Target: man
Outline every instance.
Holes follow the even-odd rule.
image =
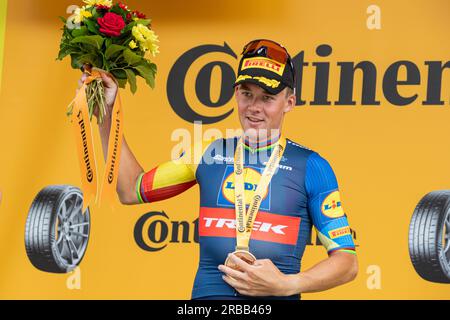
[[[328,162],[316,153],[284,137],[281,132],[284,115],[295,107],[295,71],[289,55],[284,47],[270,40],[254,40],[244,48],[234,89],[243,136],[203,142],[200,163],[192,162],[191,155],[195,148],[188,150],[177,159],[167,162],[145,173],[124,140],[121,156],[117,191],[122,204],[135,204],[163,200],[176,195],[198,183],[200,187],[200,205],[199,228],[200,260],[192,294],[193,299],[243,299],[254,297],[297,299],[301,293],[321,291],[349,282],[356,277],[358,267],[353,242],[347,220],[341,204],[336,178]],[[312,224],[316,227],[319,238],[328,251],[328,257],[308,270],[300,272],[301,257],[310,238]],[[116,81],[102,72],[108,109],[111,110],[117,90]],[[100,129],[105,157],[111,123],[109,115]]]

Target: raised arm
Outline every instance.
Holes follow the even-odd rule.
[[[195,173],[197,166],[184,156],[180,156],[180,158],[163,163],[146,172],[137,160],[128,145],[124,136],[120,155],[119,174],[117,188],[117,192],[121,203],[129,205],[163,200],[178,195],[196,184]],[[103,123],[99,126],[99,130],[102,143],[103,153],[106,161],[108,151],[108,143],[111,126],[111,113],[118,90],[118,86],[114,77],[104,72],[100,71],[105,89],[105,97],[107,108]],[[88,75],[84,73],[79,82],[79,89]]]
[[[140,174],[144,171],[142,167],[138,162],[128,146],[124,137],[120,157],[119,174],[117,186],[117,193],[122,204],[136,204],[140,202],[134,190],[136,182]],[[118,91],[118,84],[113,76],[104,72],[100,71],[105,89],[106,113],[103,123],[99,125],[99,129],[105,161],[108,153],[108,143],[111,126],[111,118],[112,110]],[[78,84],[78,90],[88,76],[88,74],[84,72]],[[98,109],[96,109],[93,115],[98,116]]]

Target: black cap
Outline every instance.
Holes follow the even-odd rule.
[[[269,58],[265,57],[264,47],[262,47],[256,52],[250,55],[243,55],[240,61],[236,80],[233,86],[234,87],[239,84],[245,82],[253,83],[261,87],[272,94],[277,94],[283,90],[286,86],[294,89],[294,74],[293,65],[290,58],[288,60],[285,64],[281,63]]]

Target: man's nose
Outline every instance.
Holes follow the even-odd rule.
[[[262,101],[261,103],[260,99],[254,98],[250,103],[248,109],[249,111],[257,113],[262,111]]]

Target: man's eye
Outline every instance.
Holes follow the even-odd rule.
[[[263,99],[267,101],[269,100],[273,100],[273,97],[271,96],[264,96]]]
[[[242,94],[247,97],[248,97],[252,94],[251,93],[244,91]]]

